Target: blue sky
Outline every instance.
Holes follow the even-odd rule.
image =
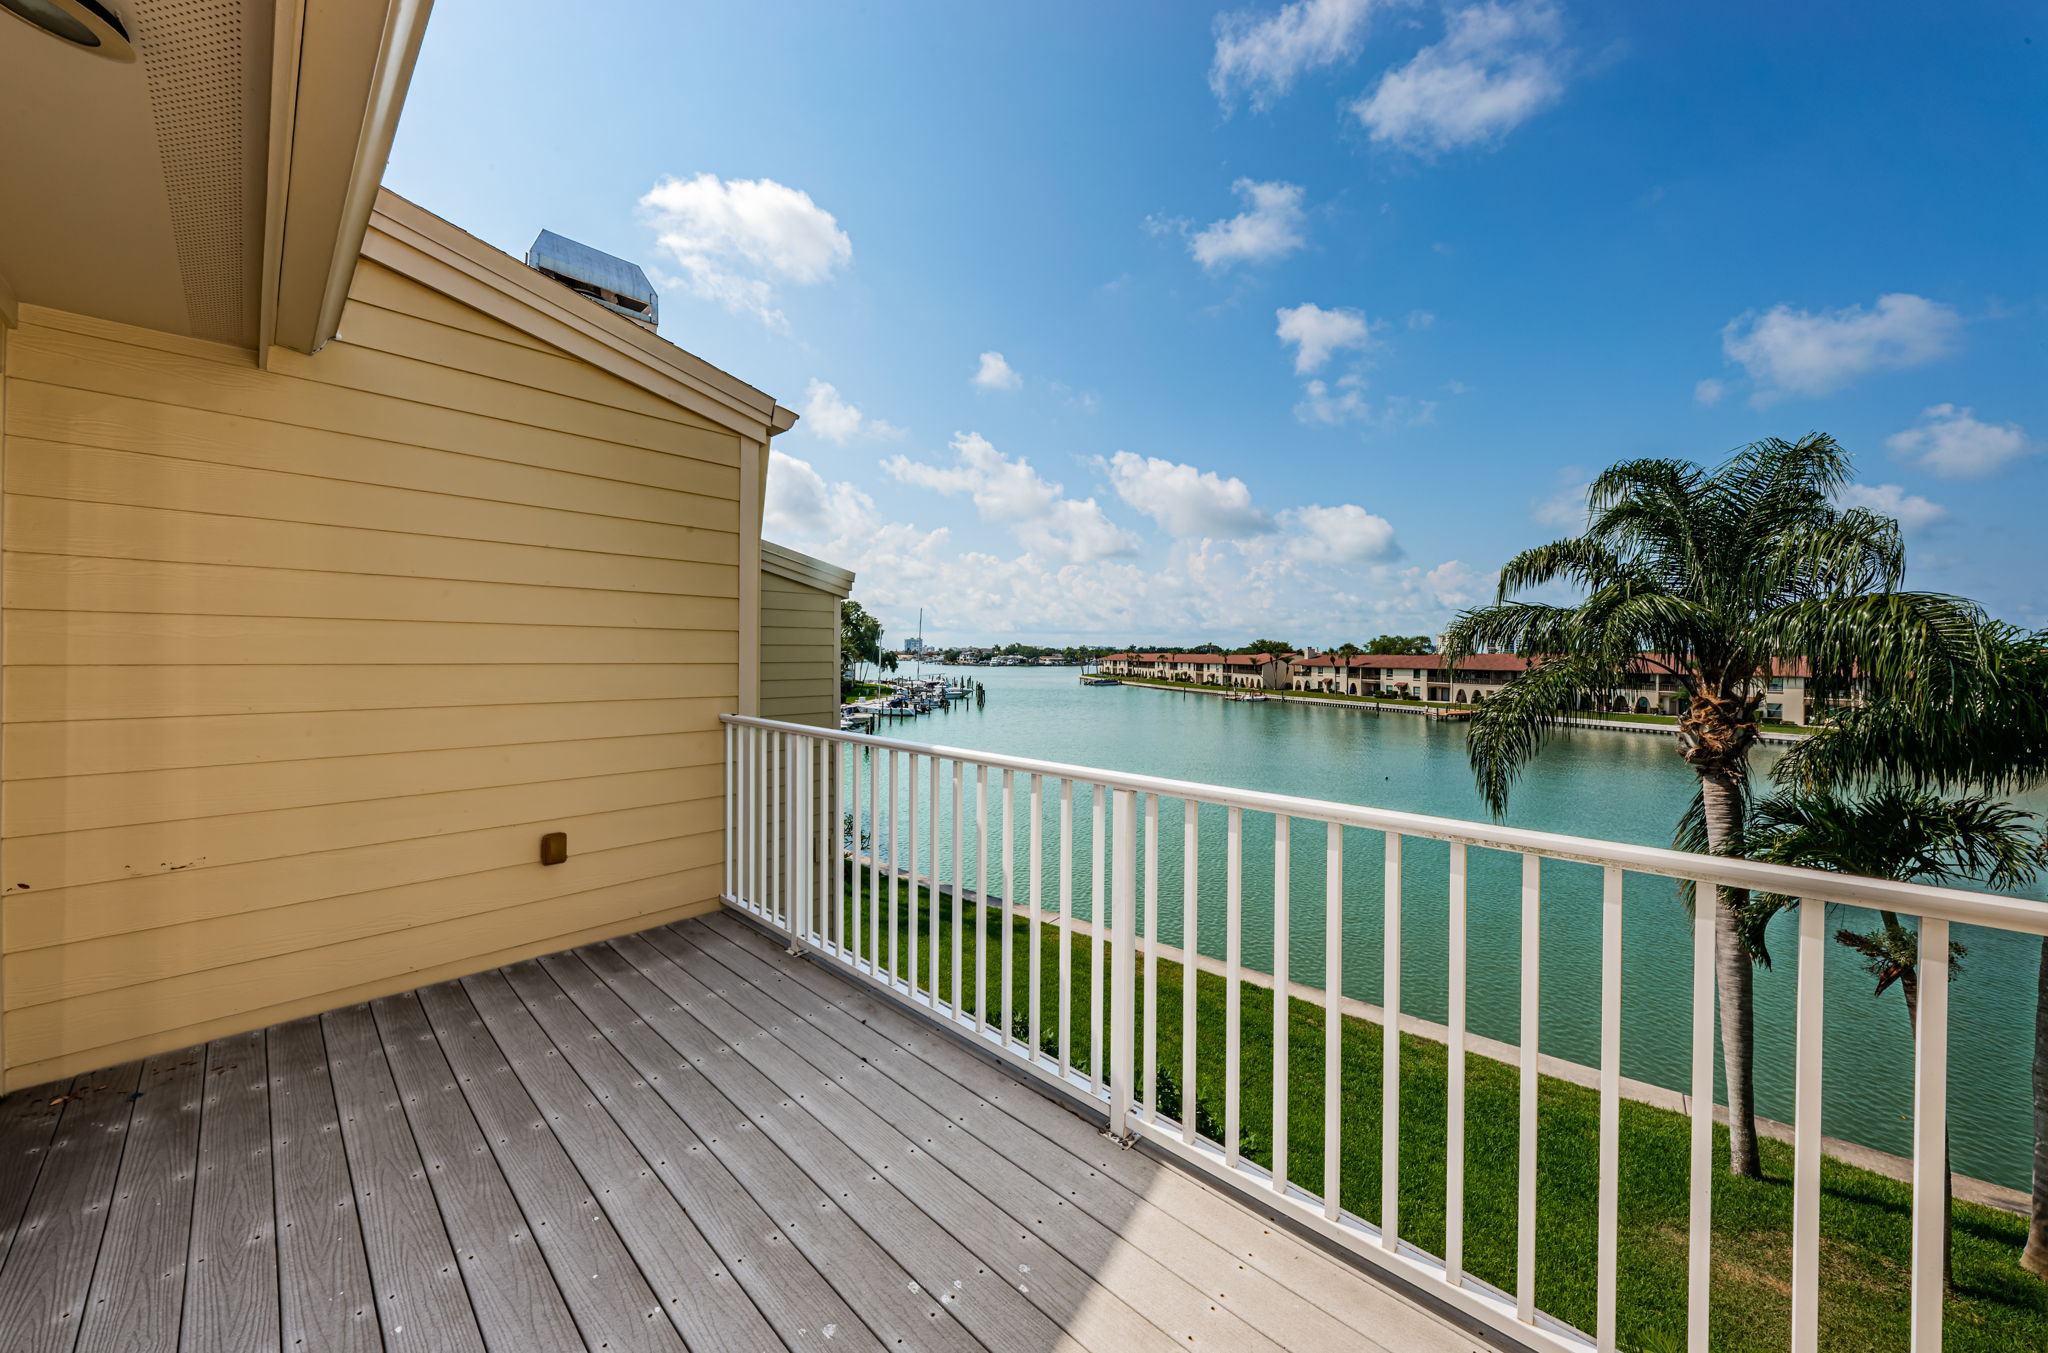
[[[1486,597],[1503,558],[1571,528],[1575,492],[1600,465],[1639,454],[1715,459],[1752,438],[1828,430],[1858,454],[1857,501],[1895,510],[1909,529],[1914,585],[1971,595],[2010,620],[2048,626],[2040,521],[2048,496],[2047,23],[2027,4],[1451,4],[1321,0],[1288,4],[588,3],[566,11],[519,0],[438,0],[386,180],[394,189],[514,254],[544,226],[644,264],[662,285],[662,334],[807,415],[775,445],[769,535],[859,570],[856,594],[905,637],[921,604],[931,639],[1330,642],[1436,629],[1458,608]]]

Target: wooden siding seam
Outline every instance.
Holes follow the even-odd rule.
[[[438,532],[412,531],[389,527],[365,526],[264,513],[204,510],[113,502],[97,498],[8,490],[7,498],[129,508],[136,511],[170,513],[272,523],[285,523],[454,542],[473,542],[561,550],[565,552],[631,560],[658,560],[683,563],[700,563],[723,567],[742,567],[723,560],[696,559],[686,555],[652,553],[645,550],[598,550],[586,548],[537,545],[532,541],[496,536],[456,536]],[[737,538],[739,532],[710,527],[672,527],[720,539]],[[557,508],[531,508],[539,512],[560,512],[568,516],[604,518]],[[399,489],[392,492],[425,495],[426,491]],[[82,557],[122,558],[127,556],[91,556]]]
[[[455,401],[435,403],[348,380],[324,379],[286,369],[259,369],[253,366],[246,368],[223,368],[247,375],[260,375],[267,380],[284,381],[473,418],[483,422],[522,427],[553,435],[573,436],[670,455],[677,454],[661,443],[662,432],[652,428],[644,430],[645,441],[627,441],[615,436],[507,415],[503,409],[487,413]],[[165,356],[159,350],[114,339],[89,337],[84,345],[52,343],[32,335],[20,345],[29,350],[28,361],[47,355],[63,356],[82,365],[94,364],[118,366],[119,354],[110,354],[95,364],[93,344],[102,344]],[[439,368],[470,379],[524,392],[539,393],[585,409],[607,410],[605,406],[508,381],[482,373]],[[608,409],[668,429],[684,429],[712,437],[740,438],[736,431],[705,428],[697,423],[665,419],[624,409]],[[49,379],[46,374],[24,379],[102,394],[96,387]],[[338,340],[333,349],[344,352],[351,349],[378,357],[387,357],[373,349],[359,348]],[[269,419],[286,426],[325,430],[322,424],[297,423],[284,419]],[[294,353],[307,371],[332,369],[319,367],[317,358],[302,358]],[[415,360],[391,357],[391,361],[425,366]]]
[[[677,526],[674,520],[659,516],[637,516],[562,507],[555,503],[448,491],[375,479],[317,473],[307,470],[285,470],[233,460],[204,458],[165,451],[141,451],[105,443],[114,439],[75,437],[64,439],[17,434],[13,438],[20,443],[96,452],[119,456],[132,456],[254,475],[273,475],[468,502],[480,502],[663,526]],[[589,479],[606,483],[618,483],[682,499],[732,505],[736,513],[739,498],[718,493],[663,488],[616,480],[467,453],[386,442],[405,449],[443,455],[464,455],[481,463]],[[688,527],[701,530],[719,529],[710,527]]]

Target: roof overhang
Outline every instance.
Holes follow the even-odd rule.
[[[265,352],[272,343],[310,353],[333,335],[431,5],[426,0],[107,0],[133,39],[135,61],[112,62],[3,15],[0,29],[0,197],[0,316],[26,303]]]
[[[764,442],[795,424],[797,414],[778,405],[773,397],[618,315],[389,190],[379,190],[361,246],[361,256],[381,264],[753,440]]]
[[[760,548],[762,569],[777,576],[824,591],[842,599],[849,596],[853,588],[856,573],[763,539]]]

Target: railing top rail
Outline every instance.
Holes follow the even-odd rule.
[[[1748,889],[2039,935],[2048,936],[2048,905],[1978,891],[1890,881],[1464,820],[1425,815],[932,744],[885,738],[728,713],[722,722],[879,749],[930,755],[1008,770],[1181,799],[1598,865],[1617,865],[1636,872],[1724,887]]]

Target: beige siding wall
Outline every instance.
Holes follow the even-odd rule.
[[[714,904],[721,874],[721,713],[737,707],[740,676],[740,437],[381,267],[363,264],[337,341],[314,358],[278,351],[266,372],[243,352],[32,309],[7,347],[4,485],[4,707],[0,707],[0,977],[6,1085],[21,1085],[659,922]],[[538,837],[566,829],[570,862],[540,867]]]
[[[839,598],[832,593],[762,570],[761,683],[761,717],[836,728],[839,699]]]

